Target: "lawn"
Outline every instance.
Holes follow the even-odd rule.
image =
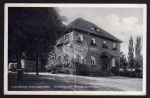
[[[40,75],[35,75],[35,73],[29,73],[23,75],[21,80],[18,80],[16,74],[9,74],[8,79],[8,90],[11,91],[75,91],[73,90],[78,91],[141,91],[142,89],[142,79],[136,78],[121,77],[117,76],[101,77],[89,77],[72,75],[60,74],[41,73],[38,74]]]

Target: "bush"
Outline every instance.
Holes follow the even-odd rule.
[[[118,68],[116,67],[112,67],[111,71],[114,75],[118,76],[120,74]]]
[[[78,75],[88,76],[89,74],[89,67],[88,69],[87,65],[78,63],[79,62],[75,62],[75,65],[74,63],[76,71],[75,74]]]
[[[143,72],[142,68],[138,68],[134,71],[136,72],[136,77],[141,78],[143,77],[143,73],[141,72]]]
[[[62,68],[58,70],[58,73],[70,74],[71,73],[68,68]]]
[[[135,77],[142,78],[143,74],[142,76],[142,70],[140,69],[132,69],[132,70],[129,68],[128,68],[125,70],[119,70],[122,68],[117,69],[119,68],[113,67],[111,71],[112,71],[112,73],[118,76],[118,75],[128,77]]]
[[[110,76],[110,72],[109,71],[105,71],[101,69],[99,73],[99,76]]]

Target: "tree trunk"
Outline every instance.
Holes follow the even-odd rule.
[[[17,55],[17,69],[21,69],[21,56],[19,55]],[[20,80],[22,76],[22,72],[23,71],[19,70],[17,72],[18,79]]]
[[[38,56],[36,52],[36,75],[38,75],[39,74],[38,69]]]

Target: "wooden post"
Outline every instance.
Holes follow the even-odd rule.
[[[18,53],[17,58],[17,69],[21,69],[21,57]],[[17,73],[18,80],[20,80],[22,76],[22,71],[20,70],[18,70]]]

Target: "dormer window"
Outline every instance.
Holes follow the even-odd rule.
[[[78,42],[83,42],[83,35],[82,34],[78,34],[79,39]]]
[[[92,27],[89,29],[100,32],[100,30],[95,27]]]
[[[95,30],[95,28],[93,27],[89,28],[92,30]]]
[[[109,48],[107,46],[107,41],[103,41],[103,48],[107,48],[105,49]]]
[[[97,29],[98,32],[101,32],[99,31],[101,30]]]
[[[113,50],[117,50],[117,43],[113,43]]]
[[[96,45],[96,41],[95,38],[92,38],[91,41],[91,45]]]

